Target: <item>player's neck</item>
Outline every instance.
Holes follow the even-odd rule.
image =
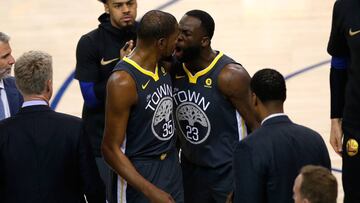
[[[203,50],[202,51],[199,55],[200,56],[191,61],[185,63],[186,66],[193,74],[206,68],[209,66],[216,56],[217,55],[216,51],[215,51],[210,48],[209,49]]]
[[[273,114],[282,113],[284,113],[283,102],[277,101],[272,101],[264,104],[264,107],[262,111],[262,119],[264,119],[269,116]]]
[[[134,52],[128,57],[134,61],[141,67],[152,72],[154,72],[156,68],[157,63],[159,59],[159,54],[157,54],[157,51],[152,49],[146,48],[136,47],[134,51]]]

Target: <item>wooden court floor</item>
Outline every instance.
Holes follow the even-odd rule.
[[[186,11],[193,9],[201,9],[207,11],[214,17],[216,24],[215,33],[212,43],[214,49],[220,50],[242,63],[251,75],[261,68],[271,67],[280,71],[285,77],[297,71],[329,59],[326,48],[330,30],[332,8],[334,1],[330,0],[315,1],[311,0],[198,0],[194,1],[186,0],[138,0],[138,17],[142,16],[148,10],[166,6],[162,9],[175,15],[179,21]],[[98,24],[97,17],[104,11],[101,3],[95,0],[60,1],[34,0],[21,1],[17,0],[0,0],[0,30],[12,36],[11,43],[14,58],[19,57],[23,52],[31,50],[42,50],[48,52],[53,56],[54,64],[54,88],[56,93],[70,73],[74,70],[75,62],[75,49],[77,42],[81,35],[95,28]],[[295,76],[287,80],[288,96],[285,107],[286,112],[294,122],[313,128],[322,135],[328,146],[334,168],[341,169],[341,158],[334,153],[329,143],[330,120],[329,115],[329,63],[325,64]],[[82,100],[77,82],[73,81],[65,92],[56,110],[78,116],[81,116]],[[339,183],[339,195],[338,202],[342,202],[343,196],[341,181],[341,173],[335,172]]]

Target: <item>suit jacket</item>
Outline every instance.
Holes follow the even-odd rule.
[[[45,105],[37,105],[22,108],[15,116],[0,121],[0,198],[2,203],[28,202],[35,203],[74,203],[85,202],[84,194],[89,202],[105,202],[105,189],[99,175],[89,142],[83,131],[82,123],[80,119],[72,116],[55,112]]]
[[[8,77],[3,79],[5,90],[7,97],[10,110],[10,115],[12,116],[16,114],[19,110],[21,107],[23,102],[23,98],[19,91],[18,90],[15,83],[15,78],[13,77]]]
[[[329,155],[325,144],[321,136],[311,129],[292,123],[287,116],[277,116],[265,121],[262,126],[251,134],[237,145],[234,156],[235,190],[235,203],[281,203],[294,202],[292,198],[293,193],[292,190],[294,181],[302,166],[310,164],[323,166],[330,169],[331,167]]]

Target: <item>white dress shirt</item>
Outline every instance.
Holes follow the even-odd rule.
[[[10,111],[9,105],[6,93],[4,84],[3,79],[0,79],[0,86],[1,96],[0,100],[1,99],[4,106],[5,119],[6,118],[7,118],[11,116]]]
[[[281,116],[286,116],[286,114],[284,113],[274,113],[276,114],[272,114],[268,116],[264,119],[262,120],[261,124],[262,126],[264,122],[269,119],[274,117]]]
[[[46,101],[42,100],[29,100],[31,101],[26,101],[22,104],[22,108],[30,106],[40,105],[44,105],[48,106],[48,103]]]

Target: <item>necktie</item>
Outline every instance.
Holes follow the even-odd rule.
[[[0,120],[3,120],[5,117],[5,112],[3,102],[1,98],[1,96],[2,90],[1,92],[2,88],[1,86],[0,88]]]

